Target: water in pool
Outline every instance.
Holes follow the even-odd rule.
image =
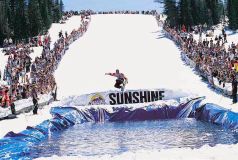
[[[47,141],[43,142],[34,148],[30,156],[34,158],[39,157],[49,157],[53,155],[64,156],[73,156],[80,155],[84,156],[105,155],[103,154],[117,155],[129,151],[134,151],[144,149],[158,149],[156,150],[183,147],[198,148],[206,144],[213,146],[217,144],[233,144],[238,142],[238,135],[234,132],[222,129],[222,127],[211,124],[198,121],[194,119],[180,119],[178,120],[148,121],[132,122],[122,122],[90,123],[86,123],[77,125],[64,131],[53,134]]]

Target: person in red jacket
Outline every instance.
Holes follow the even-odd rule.
[[[10,99],[8,91],[9,91],[7,87],[3,92],[2,98],[2,102],[1,106],[4,108],[11,106],[10,105]]]
[[[112,76],[117,77],[116,82],[114,86],[114,87],[122,90],[123,92],[125,87],[125,86],[128,82],[128,80],[126,76],[122,73],[120,73],[118,69],[117,69],[115,73],[105,73],[105,75],[109,75]]]
[[[41,35],[38,35],[38,46],[42,46],[42,44]]]
[[[182,26],[182,32],[186,32],[186,28],[184,24]]]

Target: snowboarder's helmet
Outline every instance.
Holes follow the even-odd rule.
[[[119,69],[116,69],[116,73],[119,73]]]

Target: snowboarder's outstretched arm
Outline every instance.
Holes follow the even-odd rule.
[[[116,76],[116,73],[105,73],[105,75]]]

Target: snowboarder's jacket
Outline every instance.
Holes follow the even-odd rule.
[[[125,80],[123,79],[127,80],[127,79],[124,75],[123,73],[109,73],[107,74],[115,77],[117,77],[117,79],[120,79]]]

